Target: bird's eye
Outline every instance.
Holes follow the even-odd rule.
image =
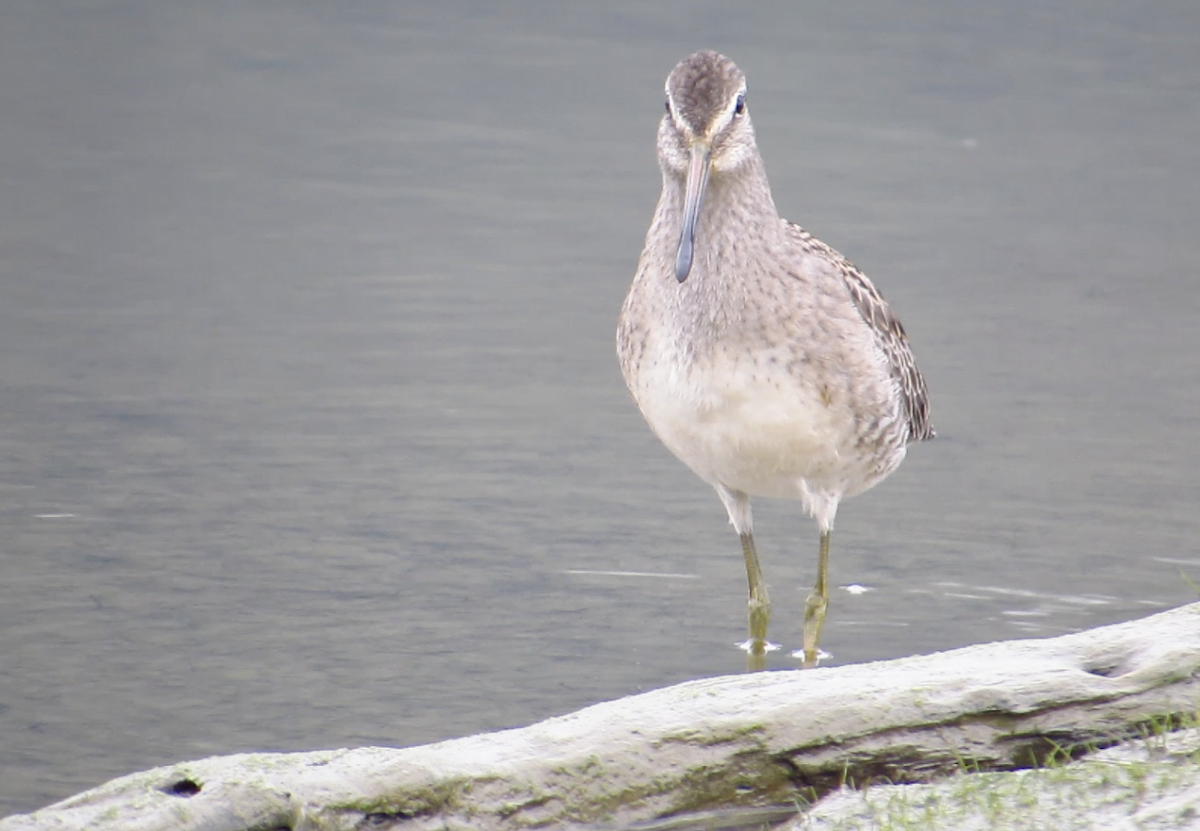
[[[668,98],[665,103],[665,108],[667,113],[670,114],[671,112],[671,106],[670,101]]]
[[[734,108],[735,115],[742,115],[745,109],[745,93],[743,92],[738,94],[735,105],[735,110]]]

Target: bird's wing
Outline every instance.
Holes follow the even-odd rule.
[[[909,428],[909,441],[930,440],[936,435],[929,417],[929,403],[925,381],[917,366],[904,329],[887,302],[866,276],[841,254],[799,226],[788,222],[789,231],[801,246],[811,252],[824,256],[837,267],[860,314],[874,333],[889,362],[893,374],[899,383],[904,399]]]

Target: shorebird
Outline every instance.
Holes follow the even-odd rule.
[[[770,605],[753,538],[750,496],[797,499],[816,521],[820,534],[816,584],[804,603],[803,666],[816,666],[828,601],[828,560],[831,533],[839,501],[876,485],[902,463],[908,443],[933,438],[926,388],[900,321],[867,277],[841,254],[777,213],[750,119],[744,74],[729,58],[711,51],[700,51],[678,63],[666,80],[666,110],[656,136],[663,187],[617,327],[617,351],[625,381],[650,427],[667,448],[717,492],[740,539],[748,576],[751,667],[770,647],[766,639]]]

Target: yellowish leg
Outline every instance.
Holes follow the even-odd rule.
[[[748,610],[750,647],[749,651],[748,668],[751,672],[765,668],[766,639],[770,613],[770,604],[752,535],[749,533],[739,534],[743,549],[749,585],[749,595]]]
[[[820,550],[816,585],[806,600],[805,609],[803,634],[804,668],[817,667],[819,641],[825,618],[828,604],[828,584],[827,579],[830,539],[830,531],[822,531],[820,539]]]

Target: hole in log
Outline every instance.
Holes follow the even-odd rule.
[[[183,797],[190,797],[200,793],[202,785],[190,779],[184,778],[162,788],[163,792],[171,795]]]
[[[1012,768],[1019,769],[1041,768],[1057,766],[1082,758],[1091,752],[1118,743],[1115,738],[1103,741],[1095,740],[1084,743],[1072,741],[1071,737],[1061,736],[1057,741],[1053,735],[1026,736],[1015,745],[1011,754]],[[1005,769],[1004,765],[998,769]]]
[[[914,749],[899,749],[866,757],[847,759],[834,763],[805,764],[804,760],[785,757],[776,758],[789,770],[789,780],[799,798],[810,803],[815,803],[828,794],[845,786],[855,789],[864,789],[877,784],[906,784],[931,781],[941,775],[951,772],[957,768],[953,759],[931,760]]]
[[[1097,656],[1084,664],[1084,670],[1089,675],[1094,675],[1104,678],[1119,678],[1123,675],[1127,675],[1137,668],[1135,664],[1130,663],[1129,656],[1112,656]]]
[[[419,814],[402,811],[395,812],[374,812],[366,814],[357,826],[359,828],[386,828],[411,821]]]

